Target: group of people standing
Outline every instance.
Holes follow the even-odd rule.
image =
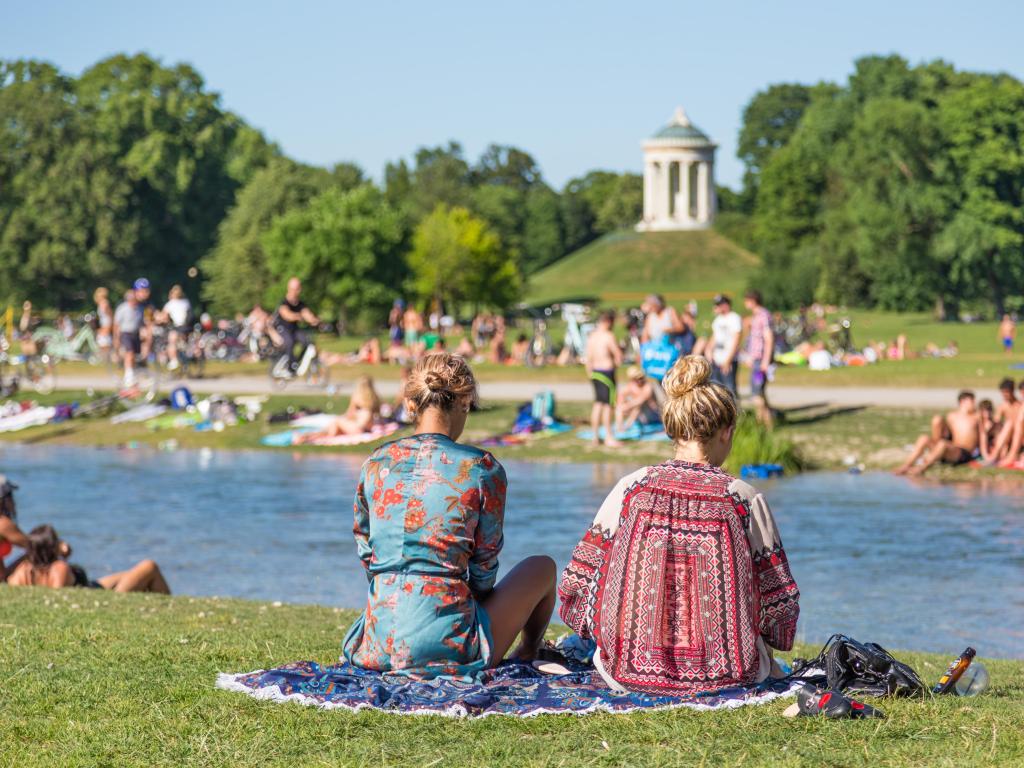
[[[775,344],[771,313],[764,307],[759,291],[751,290],[745,294],[744,303],[749,315],[745,320],[734,310],[729,296],[717,295],[713,299],[714,313],[710,337],[697,336],[694,309],[681,313],[656,294],[648,295],[641,308],[644,317],[640,335],[640,364],[629,367],[625,386],[618,389],[615,374],[625,358],[623,347],[615,333],[616,312],[608,309],[600,314],[595,329],[588,336],[583,363],[594,388],[594,401],[591,418],[594,442],[613,447],[621,445],[614,435],[648,414],[657,414],[665,404],[663,381],[675,361],[686,355],[705,356],[710,362],[711,379],[738,397],[738,370],[741,359],[745,359],[750,367],[750,388],[758,419],[770,427],[775,419],[767,400],[766,389],[771,376]]]
[[[624,476],[603,503],[559,580],[551,557],[531,556],[498,579],[509,481],[500,463],[484,450],[458,442],[477,396],[475,377],[464,359],[444,352],[425,354],[414,367],[405,391],[406,406],[416,421],[413,434],[378,447],[364,463],[354,500],[354,535],[369,582],[366,608],[344,638],[344,657],[355,666],[419,677],[472,674],[508,658],[536,660],[558,595],[562,619],[582,637],[595,643],[594,664],[610,687],[676,696],[762,680],[777,671],[770,649],[788,650],[793,644],[800,600],[774,520],[763,495],[720,469],[731,448],[738,411],[733,393],[711,379],[711,365],[704,357],[684,356],[663,378],[665,427],[675,446],[671,459]]]
[[[150,282],[143,276],[134,281],[132,287],[124,292],[122,302],[112,309],[108,288],[98,287],[93,295],[96,317],[96,344],[104,355],[121,361],[124,370],[123,385],[129,388],[135,384],[138,364],[149,357],[153,347],[156,327],[163,326],[167,331],[168,370],[175,370],[180,366],[179,351],[179,340],[188,337],[194,321],[192,305],[180,285],[173,285],[169,292],[167,301],[161,307],[153,304]]]

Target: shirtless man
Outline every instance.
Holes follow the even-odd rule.
[[[1016,324],[1010,314],[1004,314],[999,326],[999,333],[1000,339],[1006,354],[1012,354],[1016,333]]]
[[[958,394],[958,408],[942,416],[933,416],[930,434],[921,436],[907,460],[895,470],[895,474],[920,475],[938,461],[954,466],[967,463],[973,458],[979,446],[979,427],[980,419],[976,409],[974,392],[964,390]],[[923,463],[914,466],[920,458]]]
[[[1012,379],[1006,378],[1000,382],[999,389],[1003,399],[994,412],[994,420],[996,427],[996,435],[987,451],[983,451],[983,456],[986,461],[993,464],[1005,458],[1006,454],[1012,443],[1015,427],[1023,407],[1024,403],[1015,396],[1015,385]]]
[[[622,444],[615,439],[612,427],[612,408],[616,401],[615,384],[615,370],[622,362],[622,352],[613,333],[615,314],[611,309],[601,313],[596,329],[590,333],[586,344],[584,361],[588,375],[594,387],[595,399],[592,409],[591,420],[594,446],[600,444],[599,427],[604,426],[604,444],[609,447],[618,447]]]
[[[1016,467],[1020,459],[1021,450],[1024,445],[1024,402],[1021,402],[1012,420],[1006,425],[1006,429],[1000,435],[1001,440],[1008,431],[1010,436],[1007,442],[1008,447],[1001,455],[996,457],[999,461],[999,465],[1005,467]],[[1020,390],[1024,397],[1024,379],[1020,384]]]

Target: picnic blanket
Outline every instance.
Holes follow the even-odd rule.
[[[46,424],[53,420],[57,414],[57,409],[53,407],[39,406],[34,406],[18,413],[0,418],[0,432],[12,432]]]
[[[769,680],[757,685],[737,687],[683,698],[614,691],[606,685],[592,666],[561,675],[543,675],[527,663],[509,661],[481,673],[473,680],[442,678],[418,682],[404,676],[364,670],[345,663],[327,666],[305,661],[245,674],[219,674],[216,687],[278,702],[292,701],[325,709],[359,710],[370,709],[401,715],[433,715],[474,718],[498,715],[528,717],[544,714],[568,714],[583,715],[597,712],[622,713],[683,708],[698,710],[728,709],[765,703],[795,694],[801,682],[789,680]]]
[[[382,425],[376,425],[368,432],[352,435],[325,436],[303,444],[318,446],[346,446],[357,445],[374,441],[394,433],[403,426],[395,422],[390,422]],[[300,428],[267,435],[260,439],[262,445],[274,447],[285,447],[293,445],[296,435],[314,433],[326,427],[305,426]]]
[[[613,434],[616,439],[622,441],[635,441],[652,442],[671,441],[666,434],[663,427],[660,423],[642,424],[636,422],[627,429]],[[593,439],[594,433],[592,429],[583,429],[576,432],[578,438],[589,441]],[[599,439],[603,440],[605,436],[605,429],[601,426],[598,431]]]

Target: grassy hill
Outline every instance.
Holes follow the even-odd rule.
[[[588,298],[614,305],[635,305],[649,292],[663,293],[670,301],[690,299],[706,300],[718,292],[738,294],[745,288],[750,272],[759,265],[759,258],[712,229],[707,231],[642,233],[624,231],[609,234],[560,260],[531,278],[527,300],[535,305],[563,300]]]

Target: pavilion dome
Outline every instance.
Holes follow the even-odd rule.
[[[646,143],[658,145],[696,147],[714,147],[715,145],[705,133],[691,123],[683,107],[677,107],[672,119],[669,123],[656,132]]]

